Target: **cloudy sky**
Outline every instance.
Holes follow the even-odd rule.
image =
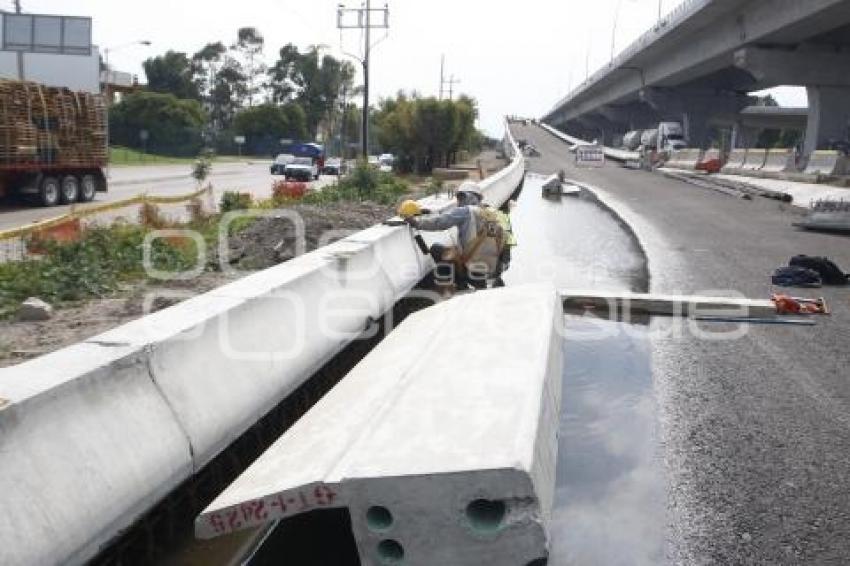
[[[482,128],[495,135],[500,133],[502,116],[509,114],[541,116],[573,86],[610,59],[615,15],[618,24],[613,47],[619,51],[652,26],[658,16],[659,0],[523,0],[516,2],[485,0],[389,0],[391,30],[373,53],[372,86],[378,96],[392,95],[401,88],[435,96],[439,90],[440,56],[445,53],[447,73],[460,81],[456,89],[479,100]],[[303,47],[319,43],[341,57],[344,51],[357,51],[361,34],[350,30],[341,37],[336,27],[336,0],[244,0],[237,2],[202,0],[150,0],[132,3],[114,0],[21,0],[25,12],[92,16],[94,40],[100,46],[117,47],[136,40],[151,40],[151,47],[133,46],[115,49],[109,59],[114,68],[143,75],[140,61],[170,49],[192,53],[210,41],[233,43],[238,27],[256,26],[266,38],[266,62],[273,63],[280,47],[289,42]],[[805,95],[793,88],[779,91],[780,102],[787,105],[806,105]],[[681,4],[683,0],[660,0],[664,14]],[[352,8],[361,0],[348,0]],[[376,32],[376,41],[385,33]]]

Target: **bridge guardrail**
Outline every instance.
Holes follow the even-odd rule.
[[[16,456],[0,459],[0,508],[21,510],[0,522],[0,545],[4,564],[83,564],[218,452],[281,401],[416,285],[434,267],[430,257],[423,256],[407,227],[375,226],[315,251],[69,347],[13,367],[0,370],[0,452]],[[514,157],[508,168],[481,183],[488,202],[501,205],[512,194],[524,177],[524,160],[508,130],[507,140]],[[423,205],[438,211],[455,205],[448,198],[424,198]],[[452,242],[452,233],[426,235],[427,242]]]

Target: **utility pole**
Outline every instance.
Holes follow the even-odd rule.
[[[449,80],[445,80],[445,56],[442,56],[441,61],[441,69],[440,84],[439,99],[443,100],[446,90],[446,86],[448,84],[449,100],[453,100],[454,85],[459,84],[461,80],[456,80],[454,75],[452,74]]]
[[[439,99],[442,100],[443,98],[444,77],[445,61],[445,55],[441,55],[440,78]]]
[[[15,13],[19,13],[18,14],[22,13],[22,9],[20,0],[14,0]]]
[[[451,75],[451,76],[450,80],[446,82],[449,86],[449,100],[453,100],[454,86],[454,85],[459,84],[460,84],[461,80],[456,80],[454,75]]]
[[[371,29],[389,29],[389,10],[387,5],[379,9],[371,9],[371,0],[366,0],[365,7],[357,8],[346,8],[340,4],[338,11],[338,26],[339,30],[352,29],[359,29],[364,31],[365,40],[363,56],[360,60],[363,66],[364,82],[364,95],[362,125],[362,153],[364,159],[368,159],[369,151],[369,90],[370,56],[373,46],[371,42]],[[372,23],[372,12],[379,12],[383,17],[383,22]],[[345,15],[357,13],[357,23],[345,22]]]

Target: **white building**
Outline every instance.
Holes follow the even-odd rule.
[[[0,12],[0,78],[24,79],[55,87],[66,87],[73,90],[97,93],[101,91],[100,57],[98,48],[92,44],[92,18]]]

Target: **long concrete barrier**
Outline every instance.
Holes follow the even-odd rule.
[[[767,158],[767,150],[763,149],[748,149],[747,151],[746,158],[741,168],[741,172],[748,173],[758,171],[764,166]]]
[[[721,172],[725,174],[736,174],[743,170],[747,157],[748,150],[744,149],[735,149],[730,152],[726,165],[722,168]]]
[[[670,157],[665,164],[665,167],[676,169],[695,171],[702,160],[704,153],[701,149],[688,148],[672,152]]]
[[[634,152],[606,147],[602,147],[606,157],[622,162],[639,161],[641,157],[639,152]],[[564,133],[544,123],[540,123],[542,127],[553,135],[561,139],[573,147],[580,145],[592,145],[591,142],[574,137]]]
[[[404,295],[433,268],[433,262],[419,250],[408,227],[375,226],[320,249],[47,356],[0,371],[0,504],[0,508],[16,511],[0,517],[0,565],[81,564],[94,557],[100,548],[129,526],[293,391]],[[501,205],[524,179],[524,159],[508,133],[513,161],[506,169],[481,183],[487,202]],[[423,206],[438,211],[453,207],[452,199],[433,197],[423,200]],[[426,236],[427,242],[453,242],[455,230]]]
[[[544,563],[549,550],[549,527],[554,494],[561,383],[561,298],[550,285],[488,291],[456,298],[411,316],[228,488],[196,520],[196,534],[204,539],[321,509],[348,508],[362,564],[511,566]]]

